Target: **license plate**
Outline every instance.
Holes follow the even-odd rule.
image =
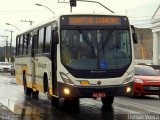
[[[106,94],[104,93],[93,93],[93,97],[106,97]]]
[[[150,90],[158,91],[159,89],[159,87],[149,87],[149,91]]]

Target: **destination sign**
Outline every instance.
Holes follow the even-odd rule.
[[[76,15],[78,16],[65,16],[61,17],[61,25],[109,25],[113,26],[122,25],[122,22],[127,22],[128,24],[128,21],[126,17],[125,20],[123,16],[123,18],[118,16],[90,16],[92,15],[88,16],[80,16]]]
[[[115,17],[69,17],[69,23],[70,25],[77,24],[85,24],[83,25],[88,24],[104,24],[102,25],[107,24],[112,24],[110,25],[116,24],[120,24],[120,19]]]

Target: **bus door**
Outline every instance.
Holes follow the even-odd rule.
[[[52,67],[52,85],[53,89],[51,90],[53,90],[53,94],[55,95],[59,94],[57,92],[57,49],[58,39],[58,35],[57,31],[53,28],[52,29],[52,36],[51,47],[52,45],[51,50],[52,52],[51,53]]]
[[[32,69],[31,67],[32,72],[31,70],[32,76],[32,80],[31,78],[32,83],[32,87],[33,91],[36,91],[36,80],[35,71],[36,73],[35,68],[35,55],[37,48],[38,37],[38,33],[36,29],[34,32],[33,30],[33,36],[32,40],[33,38],[32,43],[32,53],[31,54],[32,58],[31,65]]]

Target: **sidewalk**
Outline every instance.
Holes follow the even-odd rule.
[[[0,105],[0,120],[19,120],[17,115],[16,115],[6,107],[4,105],[3,106],[1,102]]]

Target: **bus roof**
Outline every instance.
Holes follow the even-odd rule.
[[[111,13],[109,14],[95,13],[67,13],[65,14],[59,14],[55,16],[44,21],[32,26],[28,29],[24,30],[24,31],[19,33],[18,35],[19,35],[29,32],[34,29],[48,24],[55,22],[59,20],[61,16],[66,15],[104,15],[119,16],[123,16],[128,17],[124,15],[119,15]]]

